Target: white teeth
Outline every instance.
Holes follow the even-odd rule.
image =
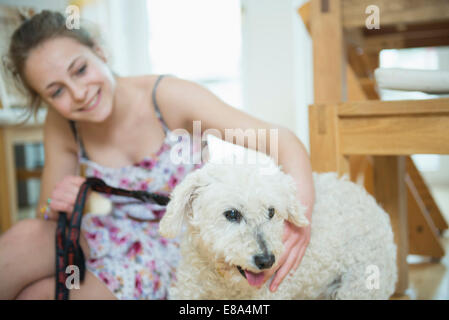
[[[85,109],[90,109],[96,102],[98,98],[98,92],[97,94],[93,100]]]

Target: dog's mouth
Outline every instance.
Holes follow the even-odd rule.
[[[265,277],[265,273],[263,272],[258,273],[250,272],[252,271],[242,269],[240,266],[237,266],[237,268],[241,275],[247,280],[250,285],[255,287],[259,287],[263,284]]]

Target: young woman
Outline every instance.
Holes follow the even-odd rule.
[[[172,162],[170,155],[175,143],[184,143],[173,138],[175,128],[193,132],[193,121],[201,121],[201,130],[216,129],[225,137],[225,129],[259,130],[278,129],[278,164],[298,182],[298,200],[308,207],[308,218],[311,219],[314,195],[311,167],[306,150],[295,134],[285,128],[261,121],[227,105],[203,87],[191,82],[172,77],[152,75],[133,77],[117,77],[109,68],[103,50],[85,29],[66,29],[64,16],[58,12],[44,11],[24,22],[12,36],[9,54],[14,73],[30,93],[34,108],[43,102],[49,106],[44,128],[45,164],[41,182],[40,204],[38,208],[38,219],[21,220],[0,238],[0,299],[53,299],[55,286],[54,247],[57,211],[72,212],[77,193],[85,178],[79,175],[79,165],[85,165],[85,175],[101,177],[109,186],[169,193],[184,176],[202,164]],[[178,255],[178,241],[161,238],[158,233],[158,220],[164,212],[164,208],[112,196],[113,212],[106,216],[85,215],[83,220],[81,244],[86,257],[87,274],[79,289],[70,291],[71,299],[159,299],[167,297],[167,290],[174,276]],[[278,268],[270,284],[270,289],[275,290],[291,269],[299,265],[310,239],[310,228],[298,228],[286,222],[284,235],[285,251],[278,264]],[[44,219],[41,209],[49,202]],[[267,275],[266,281],[272,277],[275,271]],[[194,149],[192,153],[202,152]]]

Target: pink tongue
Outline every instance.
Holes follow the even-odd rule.
[[[244,270],[248,283],[252,286],[256,286],[256,287],[260,286],[263,283],[264,279],[264,272],[256,273],[246,270]]]

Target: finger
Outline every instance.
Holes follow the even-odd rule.
[[[78,193],[78,189],[79,190],[81,186],[84,182],[85,179],[80,179],[76,178],[76,179],[71,180],[67,182],[67,185],[71,187],[72,188],[76,189]]]
[[[272,282],[272,286],[273,290],[276,290],[279,285],[287,274],[289,273],[297,259],[299,252],[300,254],[301,247],[297,246],[295,246],[291,251],[287,257],[281,268],[278,270]]]
[[[54,193],[58,192],[67,194],[68,193],[76,196],[79,192],[80,188],[80,186],[74,182],[67,182],[63,184],[62,184],[54,189]]]
[[[280,257],[276,268],[273,268],[267,271],[265,275],[265,279],[264,283],[272,277],[272,275],[276,273],[283,265],[287,259],[295,243],[295,239],[294,238],[290,238],[284,245],[284,250],[281,256]]]
[[[295,248],[288,257],[284,264],[282,266],[277,272],[270,286],[270,291],[274,292],[275,291],[276,291],[279,285],[290,271],[292,267],[296,260],[296,257],[299,251],[299,248]]]
[[[277,271],[285,262],[288,256],[289,251],[287,251],[285,250],[279,259],[278,263],[276,267],[266,271],[265,275],[265,279],[264,283],[272,277]]]
[[[291,255],[293,248],[299,245],[302,241],[300,240],[298,240],[298,238],[294,236],[291,236],[284,244],[284,250],[281,256],[278,266],[281,267],[283,263],[284,264],[287,259],[287,257]],[[298,241],[301,241],[299,244]]]
[[[291,224],[287,221],[285,221],[284,224],[284,230],[282,240],[284,242],[291,236],[292,232]]]
[[[84,177],[76,176],[71,182],[77,186],[78,186],[78,189],[86,180],[86,178]]]
[[[83,182],[82,180],[81,180],[77,177],[67,177],[56,185],[54,189],[55,190],[64,190],[65,192],[69,191],[73,193],[78,193],[79,190]]]
[[[307,244],[304,243],[301,247],[301,249],[299,253],[299,255],[294,266],[293,267],[294,270],[296,270],[300,264],[305,254],[305,252],[307,248]]]
[[[282,238],[282,242],[285,242],[289,237],[291,233],[290,229],[287,227],[285,227],[284,230]]]
[[[62,211],[64,212],[71,213],[73,210],[73,206],[69,204],[66,202],[58,200],[52,200],[51,204],[50,205],[51,210],[55,211],[56,212]]]
[[[307,248],[310,242],[311,236],[310,229],[309,231],[300,243],[297,244],[301,246],[301,249],[299,255],[295,264],[293,268],[296,270],[300,264],[305,254]]]
[[[273,275],[274,274],[276,273],[277,269],[273,268],[274,269],[271,269],[265,272],[265,279],[263,283],[266,283]]]
[[[297,244],[298,239],[295,237],[291,235],[284,243],[284,249],[283,253],[284,255],[289,252],[290,252],[293,247]]]
[[[77,184],[82,184],[86,179],[85,177],[79,176],[68,176],[67,175],[66,180]]]
[[[76,199],[76,195],[75,195],[70,191],[65,191],[58,190],[53,193],[51,198],[50,207],[53,208],[52,204],[55,202],[62,202],[73,205],[75,203]]]

